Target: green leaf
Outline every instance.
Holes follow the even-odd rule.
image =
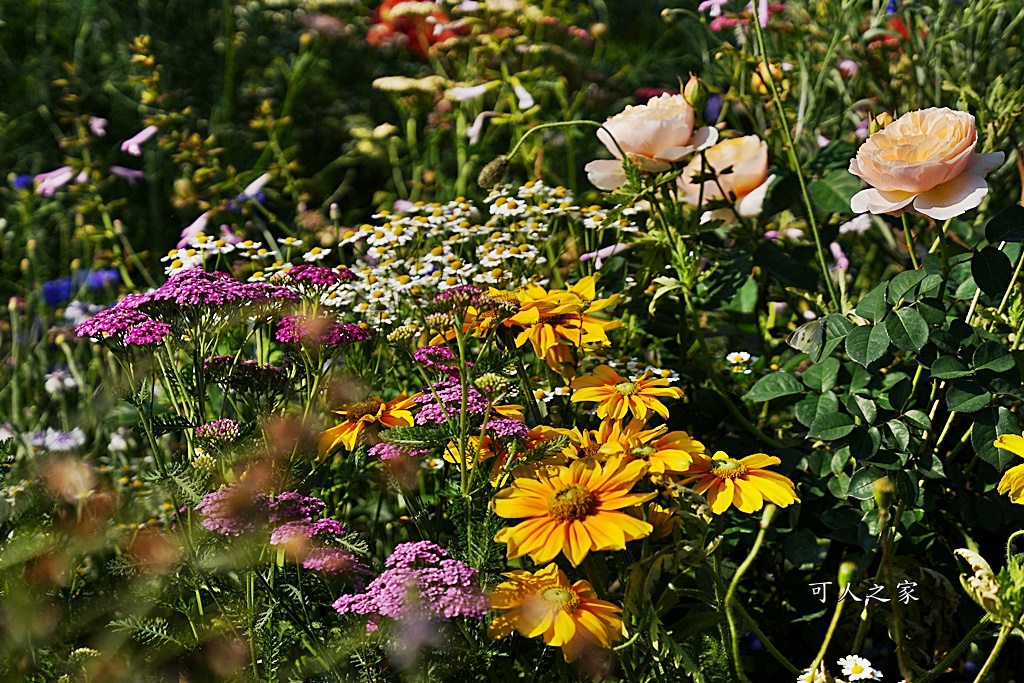
[[[800,529],[792,533],[788,534],[783,542],[783,548],[786,559],[796,567],[806,564],[817,562],[818,556],[817,540],[813,532],[808,529]]]
[[[822,392],[830,391],[836,384],[837,377],[840,366],[838,359],[832,358],[827,358],[820,363],[809,368],[803,373],[802,377],[803,383],[810,388]]]
[[[971,271],[974,281],[982,291],[992,297],[999,296],[1006,292],[1012,279],[1013,266],[1008,256],[995,247],[989,246],[974,255],[971,262]]]
[[[1000,242],[1024,242],[1024,208],[1018,204],[1013,204],[991,218],[985,228],[985,236],[989,243],[994,245]]]
[[[900,348],[909,351],[919,352],[928,339],[928,325],[917,311],[912,308],[900,308],[895,314],[887,319],[885,324],[890,340]]]
[[[877,452],[881,445],[881,433],[877,427],[870,427],[858,426],[853,432],[850,437],[849,453],[858,460],[864,460],[870,458]]]
[[[855,426],[853,418],[848,415],[842,413],[820,414],[809,429],[808,438],[814,438],[828,441],[832,441],[843,437],[849,434],[853,430]]]
[[[985,390],[976,382],[969,380],[957,380],[947,389],[946,400],[947,406],[950,410],[963,413],[969,413],[976,412],[990,405],[992,401],[992,394]]]
[[[823,394],[810,394],[796,404],[795,409],[795,413],[798,421],[806,427],[810,427],[819,415],[826,414],[835,413],[838,408],[838,398],[833,392],[829,391]]]
[[[977,348],[974,355],[972,364],[976,370],[989,370],[995,372],[1006,372],[1014,368],[1016,364],[1013,357],[1003,343],[995,341],[986,341]]]
[[[895,446],[897,450],[903,451],[907,449],[909,445],[911,436],[909,428],[905,424],[899,420],[894,419],[886,423],[885,428],[885,432],[888,439]]]
[[[917,310],[928,323],[934,325],[942,324],[945,320],[946,316],[946,310],[945,305],[941,299],[928,297],[920,299],[916,304]]]
[[[960,359],[953,356],[941,356],[933,362],[931,369],[931,377],[941,379],[951,379],[968,376],[974,374],[964,364]]]
[[[789,395],[801,393],[805,390],[803,385],[791,374],[784,372],[775,372],[760,378],[743,398],[750,401],[762,402]]]
[[[911,290],[925,279],[926,273],[922,270],[908,270],[900,273],[893,277],[889,284],[887,295],[887,299],[889,303],[895,305],[900,303]]]
[[[890,342],[888,333],[884,325],[865,326],[853,328],[846,338],[846,350],[851,359],[863,366],[866,367],[883,356],[887,350]]]
[[[875,402],[870,399],[854,394],[846,394],[844,404],[852,415],[859,418],[869,424],[873,423],[877,417],[877,406]]]
[[[814,203],[825,212],[851,214],[850,200],[860,190],[862,185],[861,180],[844,169],[838,169],[830,172],[820,179],[812,182],[809,187],[809,192]]]
[[[973,416],[972,445],[980,458],[1001,473],[1010,463],[1018,459],[1015,455],[1007,451],[995,448],[994,442],[1000,435],[1008,433],[1020,433],[1020,427],[1017,419],[1011,411],[1003,407],[985,409]]]
[[[886,299],[886,293],[889,282],[884,282],[867,293],[860,301],[855,310],[856,314],[872,322],[879,322],[885,315],[889,309]]]
[[[828,480],[827,486],[830,492],[838,499],[842,499],[846,497],[850,481],[850,476],[844,473],[839,473]]]
[[[925,412],[921,410],[914,409],[906,412],[903,417],[909,424],[922,430],[931,430],[931,421]]]
[[[830,357],[833,352],[843,341],[848,334],[854,327],[850,321],[844,316],[837,313],[826,315],[823,320],[825,327],[825,342],[824,347],[820,356],[817,360],[811,359],[815,362],[819,362]]]
[[[860,500],[865,500],[873,496],[873,485],[876,480],[886,477],[884,471],[873,467],[865,467],[856,471],[851,478],[847,492],[847,496]]]

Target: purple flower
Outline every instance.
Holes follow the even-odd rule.
[[[418,622],[449,619],[462,616],[482,619],[489,610],[489,600],[479,586],[478,572],[462,562],[450,559],[444,549],[429,541],[400,544],[385,564],[386,570],[371,582],[364,593],[341,595],[332,607],[341,614],[357,614],[371,617],[371,623],[377,623],[375,618],[387,617],[406,624]]]
[[[214,442],[220,442],[229,443],[237,439],[240,434],[240,424],[235,420],[227,418],[223,418],[215,421],[205,423],[195,428],[195,437]]]
[[[182,230],[179,241],[176,248],[184,248],[189,242],[189,241],[205,231],[210,216],[210,212],[205,212],[198,217],[194,222]]]
[[[120,283],[121,279],[120,271],[116,269],[99,269],[99,270],[89,272],[86,279],[87,286],[92,289],[103,289],[109,286],[115,286]]]
[[[703,112],[704,119],[707,123],[712,125],[718,122],[725,104],[724,98],[718,94],[712,94],[709,98]]]
[[[150,319],[142,322],[128,330],[123,337],[123,343],[127,346],[134,345],[139,346],[143,346],[162,343],[167,336],[171,334],[172,329],[170,324]]]
[[[596,262],[595,266],[598,271],[601,268],[604,260],[629,249],[630,245],[623,243],[619,243],[614,245],[600,249],[594,252],[585,253],[579,257],[579,262],[584,262],[596,258]]]
[[[220,228],[222,239],[229,244],[236,245],[242,242],[242,238],[233,233],[228,225],[221,225]]]
[[[69,166],[63,166],[55,170],[37,175],[34,179],[36,186],[36,193],[47,197],[52,196],[60,189],[71,181],[74,175],[73,169]]]
[[[286,274],[294,282],[306,284],[314,286],[330,286],[339,283],[343,280],[343,274],[337,270],[311,264],[301,264],[289,269]],[[354,273],[352,277],[354,280]]]
[[[830,245],[830,250],[836,262],[832,270],[837,270],[848,271],[850,266],[850,262],[841,247],[837,242],[832,242]]]
[[[345,575],[350,579],[357,589],[365,587],[367,579],[373,575],[371,570],[364,564],[350,551],[344,548],[329,547],[312,549],[302,563],[303,568],[334,576]]]
[[[459,373],[459,368],[455,361],[456,357],[453,351],[447,346],[443,344],[425,346],[418,349],[413,354],[416,362],[424,368],[430,370],[436,370],[441,373],[454,377],[458,377]]]
[[[445,414],[456,418],[460,413],[462,402],[462,389],[459,382],[451,379],[445,379],[433,385],[433,388],[425,388],[422,394],[413,400],[422,407],[415,417],[416,425],[425,425],[444,424],[448,422]],[[482,416],[486,410],[488,403],[486,397],[473,387],[467,387],[467,415]],[[435,399],[435,392],[440,400],[440,405]]]
[[[101,311],[91,318],[83,322],[76,327],[77,336],[109,341],[124,346],[134,345],[139,346],[161,343],[171,332],[171,325],[153,319],[140,310],[116,306],[109,309]]]
[[[41,287],[44,300],[49,306],[55,307],[71,299],[73,286],[71,277],[66,277],[44,282]]]
[[[114,175],[127,181],[130,186],[134,186],[138,180],[145,180],[146,176],[145,172],[138,170],[131,169],[117,165],[112,165],[109,170]]]
[[[253,490],[252,486],[242,481],[224,487],[216,491],[206,494],[195,509],[202,515],[201,525],[208,530],[226,536],[237,536],[253,530],[265,521],[269,505],[269,498],[264,494]]]
[[[275,335],[277,341],[288,344],[307,344],[329,346],[339,346],[369,339],[371,333],[357,324],[349,323],[341,323],[328,318],[310,318],[303,316],[288,316],[279,321]]]
[[[345,531],[345,526],[339,521],[332,519],[320,519],[314,521],[308,525],[309,534],[311,538],[323,538],[340,537],[344,535]]]
[[[837,66],[841,76],[844,78],[850,78],[857,74],[859,67],[858,63],[852,60],[846,59],[839,62]]]
[[[746,9],[753,15],[755,12],[754,3],[757,2],[756,12],[759,23],[762,28],[767,27],[769,22],[769,0],[754,0],[749,3]]]
[[[48,450],[52,452],[69,452],[77,449],[84,445],[86,441],[85,433],[78,427],[69,432],[62,432],[51,429],[47,429],[43,437],[43,446]]]
[[[403,214],[411,212],[415,209],[415,203],[411,201],[399,199],[394,202],[393,208],[396,213]]]
[[[141,156],[141,145],[148,141],[158,132],[158,127],[151,125],[145,128],[131,138],[125,141],[121,145],[121,151],[126,152],[131,155],[136,156]]]
[[[282,492],[270,503],[270,515],[269,519],[271,523],[296,522],[310,522],[312,518],[324,510],[326,506],[322,500],[295,492]]]
[[[493,432],[497,437],[507,437],[523,439],[527,439],[528,429],[524,422],[516,420],[504,418],[496,418],[488,421],[487,428]]]
[[[368,451],[370,455],[378,457],[383,461],[387,461],[401,458],[425,455],[429,453],[429,449],[414,449],[385,442],[382,442],[371,447]]]
[[[698,11],[702,12],[707,11],[712,18],[720,16],[722,13],[722,7],[728,4],[729,0],[705,0],[698,5]]]
[[[274,546],[289,546],[304,542],[312,537],[308,523],[301,521],[288,522],[277,527],[271,532],[269,543]]]
[[[102,137],[106,135],[106,127],[108,122],[105,118],[90,116],[88,120],[88,125],[92,134],[98,137]]]

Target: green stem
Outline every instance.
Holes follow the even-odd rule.
[[[750,682],[744,671],[740,658],[738,633],[733,613],[733,605],[735,601],[735,593],[741,579],[754,561],[760,549],[772,519],[778,508],[774,504],[770,504],[765,507],[760,524],[759,531],[753,546],[745,559],[735,572],[725,596],[724,607],[729,626],[733,659],[738,679],[746,683]]]
[[[960,656],[981,633],[988,624],[991,616],[986,613],[982,618],[940,662],[923,676],[915,681],[915,683],[929,683],[946,671]]]
[[[1013,630],[1011,626],[1003,626],[993,649],[990,653],[983,666],[974,680],[974,683],[982,683],[994,665],[1008,637]]]
[[[915,247],[913,242],[906,211],[902,215],[902,223],[905,240],[914,270],[919,270],[920,266],[917,259]]]
[[[812,672],[817,670],[826,655],[827,649],[833,636],[845,604],[845,599],[837,602],[835,609],[824,639],[816,656],[809,668]]]
[[[814,209],[800,163],[796,153],[795,143],[790,132],[787,119],[775,79],[771,72],[765,47],[763,32],[759,21],[753,21],[759,51],[765,63],[766,79],[772,93],[773,99],[781,125],[780,125],[790,165],[797,177],[807,213],[808,223],[814,237],[817,255],[832,306],[837,306],[839,302],[828,269],[819,229],[814,213]]]

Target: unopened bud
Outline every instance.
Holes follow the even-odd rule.
[[[512,383],[509,378],[496,373],[485,373],[475,380],[474,385],[478,389],[486,396],[492,399],[506,392]]]
[[[330,206],[329,215],[331,220],[337,222],[340,218],[340,208],[337,203],[332,203]]]
[[[605,37],[608,32],[608,28],[607,24],[601,22],[593,24],[590,28],[590,34],[596,39],[601,39]]]
[[[698,112],[702,112],[707,101],[709,93],[706,85],[701,79],[696,76],[691,76],[684,88],[682,93],[685,100]]]
[[[872,484],[873,495],[876,505],[880,511],[886,511],[891,507],[895,492],[895,487],[891,479],[887,478],[880,478]]]
[[[838,589],[841,593],[845,590],[846,586],[852,582],[857,577],[858,571],[858,566],[855,562],[849,561],[845,561],[839,566],[838,579]]]
[[[486,165],[481,171],[478,177],[478,184],[481,188],[488,189],[493,187],[502,181],[510,166],[507,156],[501,155]]]
[[[875,117],[872,121],[870,125],[869,131],[872,135],[882,130],[892,123],[894,119],[889,113],[883,112]]]

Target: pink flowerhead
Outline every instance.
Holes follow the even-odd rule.
[[[74,176],[73,169],[69,166],[64,166],[52,171],[40,174],[34,177],[34,181],[36,184],[35,192],[43,196],[52,196],[60,189],[71,181]]]
[[[126,152],[134,156],[141,156],[141,146],[155,135],[159,129],[155,126],[151,125],[145,128],[131,138],[123,142],[121,146],[121,151]]]

